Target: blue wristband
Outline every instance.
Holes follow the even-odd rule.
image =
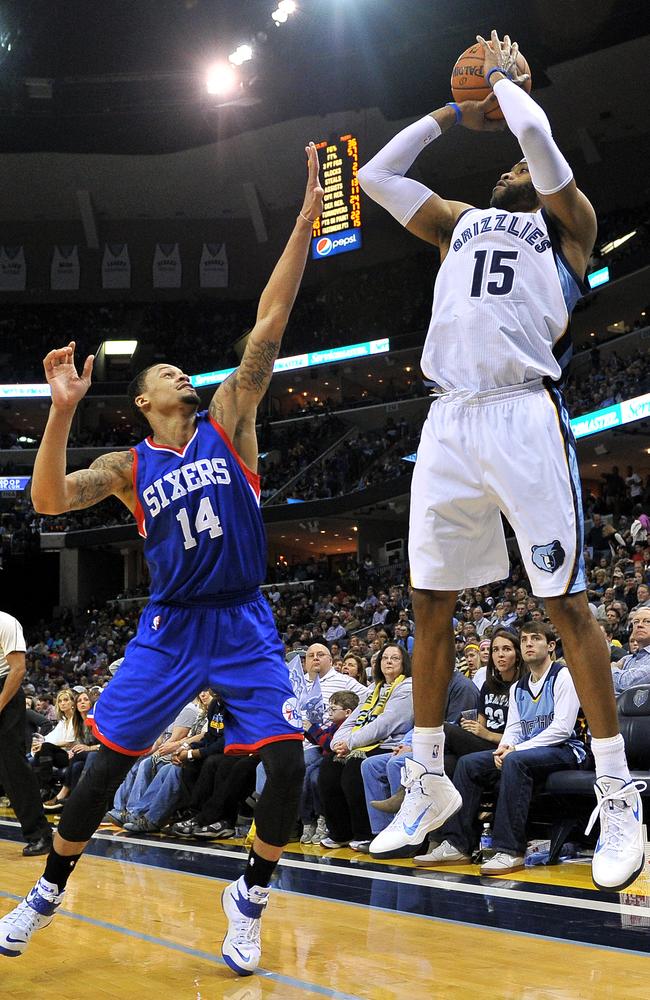
[[[489,86],[492,86],[490,82],[490,78],[493,73],[498,72],[502,74],[506,79],[510,79],[505,71],[498,67],[493,67],[487,74],[484,78]]]
[[[462,111],[458,103],[454,102],[448,102],[445,106],[451,107],[454,111],[455,115],[456,123],[461,123],[462,119]]]

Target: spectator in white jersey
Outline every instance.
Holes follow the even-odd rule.
[[[481,875],[503,875],[523,868],[526,845],[526,824],[534,786],[551,772],[582,767],[591,760],[577,729],[579,702],[567,665],[551,659],[555,649],[555,636],[551,626],[532,622],[523,627],[520,638],[522,659],[527,672],[510,690],[507,726],[495,751],[487,750],[462,756],[456,768],[453,781],[462,798],[462,809],[439,830],[438,838],[442,841],[428,853],[415,858],[415,864],[423,867],[450,864],[468,864],[478,841],[477,813],[482,792],[499,784],[499,794],[495,813],[492,842],[495,854],[480,867]]]
[[[593,735],[600,837],[591,869],[599,888],[622,890],[638,877],[645,863],[640,787],[631,779],[619,727],[606,642],[588,606],[583,548],[583,518],[576,446],[560,384],[572,353],[569,325],[570,312],[588,289],[583,280],[597,234],[596,214],[555,142],[545,113],[519,84],[526,82],[517,68],[518,45],[492,31],[490,43],[477,35],[484,57],[483,74],[492,92],[483,102],[467,101],[438,109],[400,132],[359,171],[360,186],[413,234],[439,248],[441,264],[435,283],[434,305],[421,363],[423,374],[440,388],[440,397],[433,401],[420,438],[411,489],[409,555],[417,636],[413,660],[415,726],[412,759],[405,764],[406,799],[394,821],[372,842],[371,854],[419,843],[462,807],[461,797],[444,773],[443,699],[453,666],[452,623],[458,592],[506,577],[509,566],[501,513],[513,528],[531,586],[558,631]],[[523,156],[497,180],[487,209],[444,198],[405,175],[422,149],[458,123],[479,133],[503,127],[486,116],[498,106]]]

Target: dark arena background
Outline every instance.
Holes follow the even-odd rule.
[[[239,363],[264,285],[293,228],[305,187],[305,143],[317,144],[325,196],[324,212],[314,226],[306,270],[257,425],[262,512],[269,543],[264,588],[289,660],[325,637],[335,671],[354,674],[346,653],[356,653],[362,674],[386,638],[410,648],[413,628],[407,545],[411,474],[432,390],[419,369],[439,260],[437,251],[408,233],[360,190],[356,171],[404,126],[451,101],[450,74],[459,53],[493,28],[517,40],[531,67],[532,92],[598,217],[598,235],[586,278],[591,289],[572,316],[574,355],[566,390],[582,481],[589,598],[615,658],[629,652],[633,610],[650,605],[650,379],[650,42],[647,1],[505,0],[280,0],[0,0],[0,609],[21,621],[27,644],[25,694],[44,713],[62,688],[104,689],[135,630],[148,593],[147,571],[134,518],[117,499],[59,515],[40,515],[30,504],[30,479],[51,403],[42,363],[47,352],[75,340],[77,365],[96,354],[92,386],[74,415],[67,455],[67,472],[88,467],[99,455],[127,449],[144,437],[125,396],[128,383],[142,368],[165,361],[189,375],[206,408],[215,389]],[[11,1000],[328,998],[335,1000],[459,999],[479,994],[491,1000],[646,1000],[649,991],[650,883],[648,869],[623,893],[599,891],[589,877],[595,837],[584,832],[593,803],[589,786],[540,786],[532,801],[525,868],[501,877],[482,877],[475,862],[418,869],[409,858],[381,861],[347,846],[321,847],[317,813],[297,826],[274,878],[258,975],[239,980],[221,959],[221,891],[240,871],[255,802],[255,775],[202,839],[177,833],[190,801],[179,797],[164,819],[125,830],[119,811],[103,823],[74,874],[59,917],[18,962],[0,957],[1,994]],[[476,133],[456,126],[420,155],[408,174],[449,199],[485,206],[496,181],[522,154],[510,132]],[[472,645],[487,627],[545,617],[544,602],[533,597],[511,528],[505,524],[511,575],[460,595],[455,616],[457,669],[472,677]],[[43,858],[23,858],[21,832],[7,797],[0,800],[0,914],[17,902],[41,872]],[[650,777],[650,715],[643,712],[648,690],[640,686],[627,748],[634,775]],[[494,802],[482,804],[486,853]],[[55,768],[47,795],[59,795],[64,775]]]

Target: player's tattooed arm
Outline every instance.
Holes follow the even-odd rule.
[[[248,346],[239,368],[237,382],[239,390],[256,393],[261,399],[268,387],[273,373],[274,364],[279,354],[281,342],[281,335],[276,337],[269,336],[268,339],[258,338]]]
[[[65,481],[67,510],[84,509],[91,506],[112,495],[117,496],[129,509],[133,509],[134,501],[132,484],[133,452],[129,451],[109,453],[101,456],[94,461],[89,468],[68,474]]]

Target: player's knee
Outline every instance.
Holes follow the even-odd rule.
[[[305,773],[305,768],[303,746],[300,741],[287,739],[268,744],[259,751],[267,777],[267,783],[276,793],[283,794],[294,792],[301,789]]]
[[[114,796],[116,791],[135,762],[133,757],[103,746],[97,753],[92,765],[86,772],[83,777],[86,793],[90,793]]]
[[[414,614],[418,623],[418,627],[433,628],[452,630],[452,619],[457,601],[457,593],[448,591],[437,591],[414,589],[412,597]]]

